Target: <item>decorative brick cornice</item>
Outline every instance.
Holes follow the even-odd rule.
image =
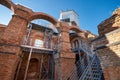
[[[66,41],[65,41],[61,40],[60,43],[71,43]]]
[[[11,46],[16,47],[20,47],[22,46],[12,44],[8,44],[0,43],[0,46]]]
[[[90,41],[92,42],[97,41],[103,38],[105,38],[105,35],[102,35]]]
[[[25,21],[29,22],[30,21],[26,18],[22,16],[15,14],[11,16],[15,17],[13,16],[18,17],[25,20]]]
[[[11,54],[15,55],[17,53],[5,51],[0,51],[0,53],[7,54]]]
[[[69,31],[63,30],[62,30],[58,33],[60,33],[64,32],[69,33]]]

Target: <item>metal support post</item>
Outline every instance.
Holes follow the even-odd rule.
[[[42,69],[43,61],[43,56],[42,54],[41,62],[39,75],[39,79],[38,80],[42,79],[41,78]]]
[[[18,68],[16,73],[15,80],[19,79],[18,78],[19,73],[22,62],[23,59],[22,59],[24,55],[24,53],[23,53],[20,58],[19,65],[18,63]],[[22,52],[21,51],[21,53],[22,53]]]
[[[49,37],[50,35],[50,49],[52,49],[52,44],[53,38],[52,40],[53,32],[54,31],[51,31]]]
[[[28,44],[28,40],[32,29],[32,24],[29,24],[30,27],[28,32],[26,40],[26,44],[24,45]]]
[[[46,49],[46,41],[47,29],[45,29],[44,36],[44,44],[43,44]]]
[[[54,65],[55,67],[54,58],[54,53],[53,51],[52,58],[52,80],[54,80]]]
[[[48,56],[48,68],[46,69],[47,71],[46,72],[47,76],[47,80],[49,80],[49,73],[50,61],[50,56]]]
[[[30,53],[29,55],[27,64],[24,77],[24,80],[26,80],[27,76],[27,74],[28,70],[31,57],[33,48],[31,48]]]

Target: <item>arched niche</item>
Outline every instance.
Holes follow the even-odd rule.
[[[80,47],[81,45],[81,41],[79,37],[76,37],[70,41],[71,43],[72,50],[73,49],[75,49],[76,47],[76,49]]]
[[[69,28],[70,34],[70,42],[72,46],[72,48],[76,48],[81,45],[78,44],[80,44],[79,39],[80,41],[81,36],[78,35],[81,33],[83,33],[83,31],[78,28],[80,27],[74,26],[70,26],[70,30]],[[77,39],[77,43],[76,41]],[[76,45],[77,45],[77,46],[76,47]]]
[[[38,59],[34,58],[33,57],[30,61],[30,63],[28,71],[27,79],[31,79],[32,78],[37,79],[38,75],[37,75],[39,71],[38,68],[38,63],[39,63]]]

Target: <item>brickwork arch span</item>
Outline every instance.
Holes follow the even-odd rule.
[[[78,28],[80,27],[74,26],[70,26],[69,30],[72,30],[78,33],[83,32],[83,31]]]
[[[9,9],[14,12],[16,7],[16,5],[12,2],[9,0],[0,0],[0,4],[8,8]]]
[[[84,31],[79,29],[80,28],[76,26],[72,26],[68,29],[74,31],[75,31],[79,37],[84,38],[82,39],[86,39],[88,34]]]
[[[37,19],[42,19],[46,20],[50,22],[54,25],[56,25],[58,21],[56,19],[49,15],[45,13],[39,12],[35,12],[31,15],[33,16],[30,16],[29,21],[31,21]]]

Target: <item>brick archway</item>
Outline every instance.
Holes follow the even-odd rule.
[[[46,20],[50,22],[54,25],[56,25],[58,21],[56,19],[49,15],[45,13],[39,12],[35,12],[31,15],[33,16],[30,16],[29,21],[31,21],[37,19],[42,19]]]
[[[28,70],[27,79],[37,79],[39,70],[38,66],[39,64],[39,60],[35,58],[32,58],[30,61],[29,69]]]
[[[78,28],[80,27],[74,26],[72,26],[68,29],[71,30],[72,30],[78,33],[80,32],[84,32]]]
[[[16,7],[16,5],[12,2],[9,0],[0,0],[0,4],[8,8],[9,9],[14,12]]]

